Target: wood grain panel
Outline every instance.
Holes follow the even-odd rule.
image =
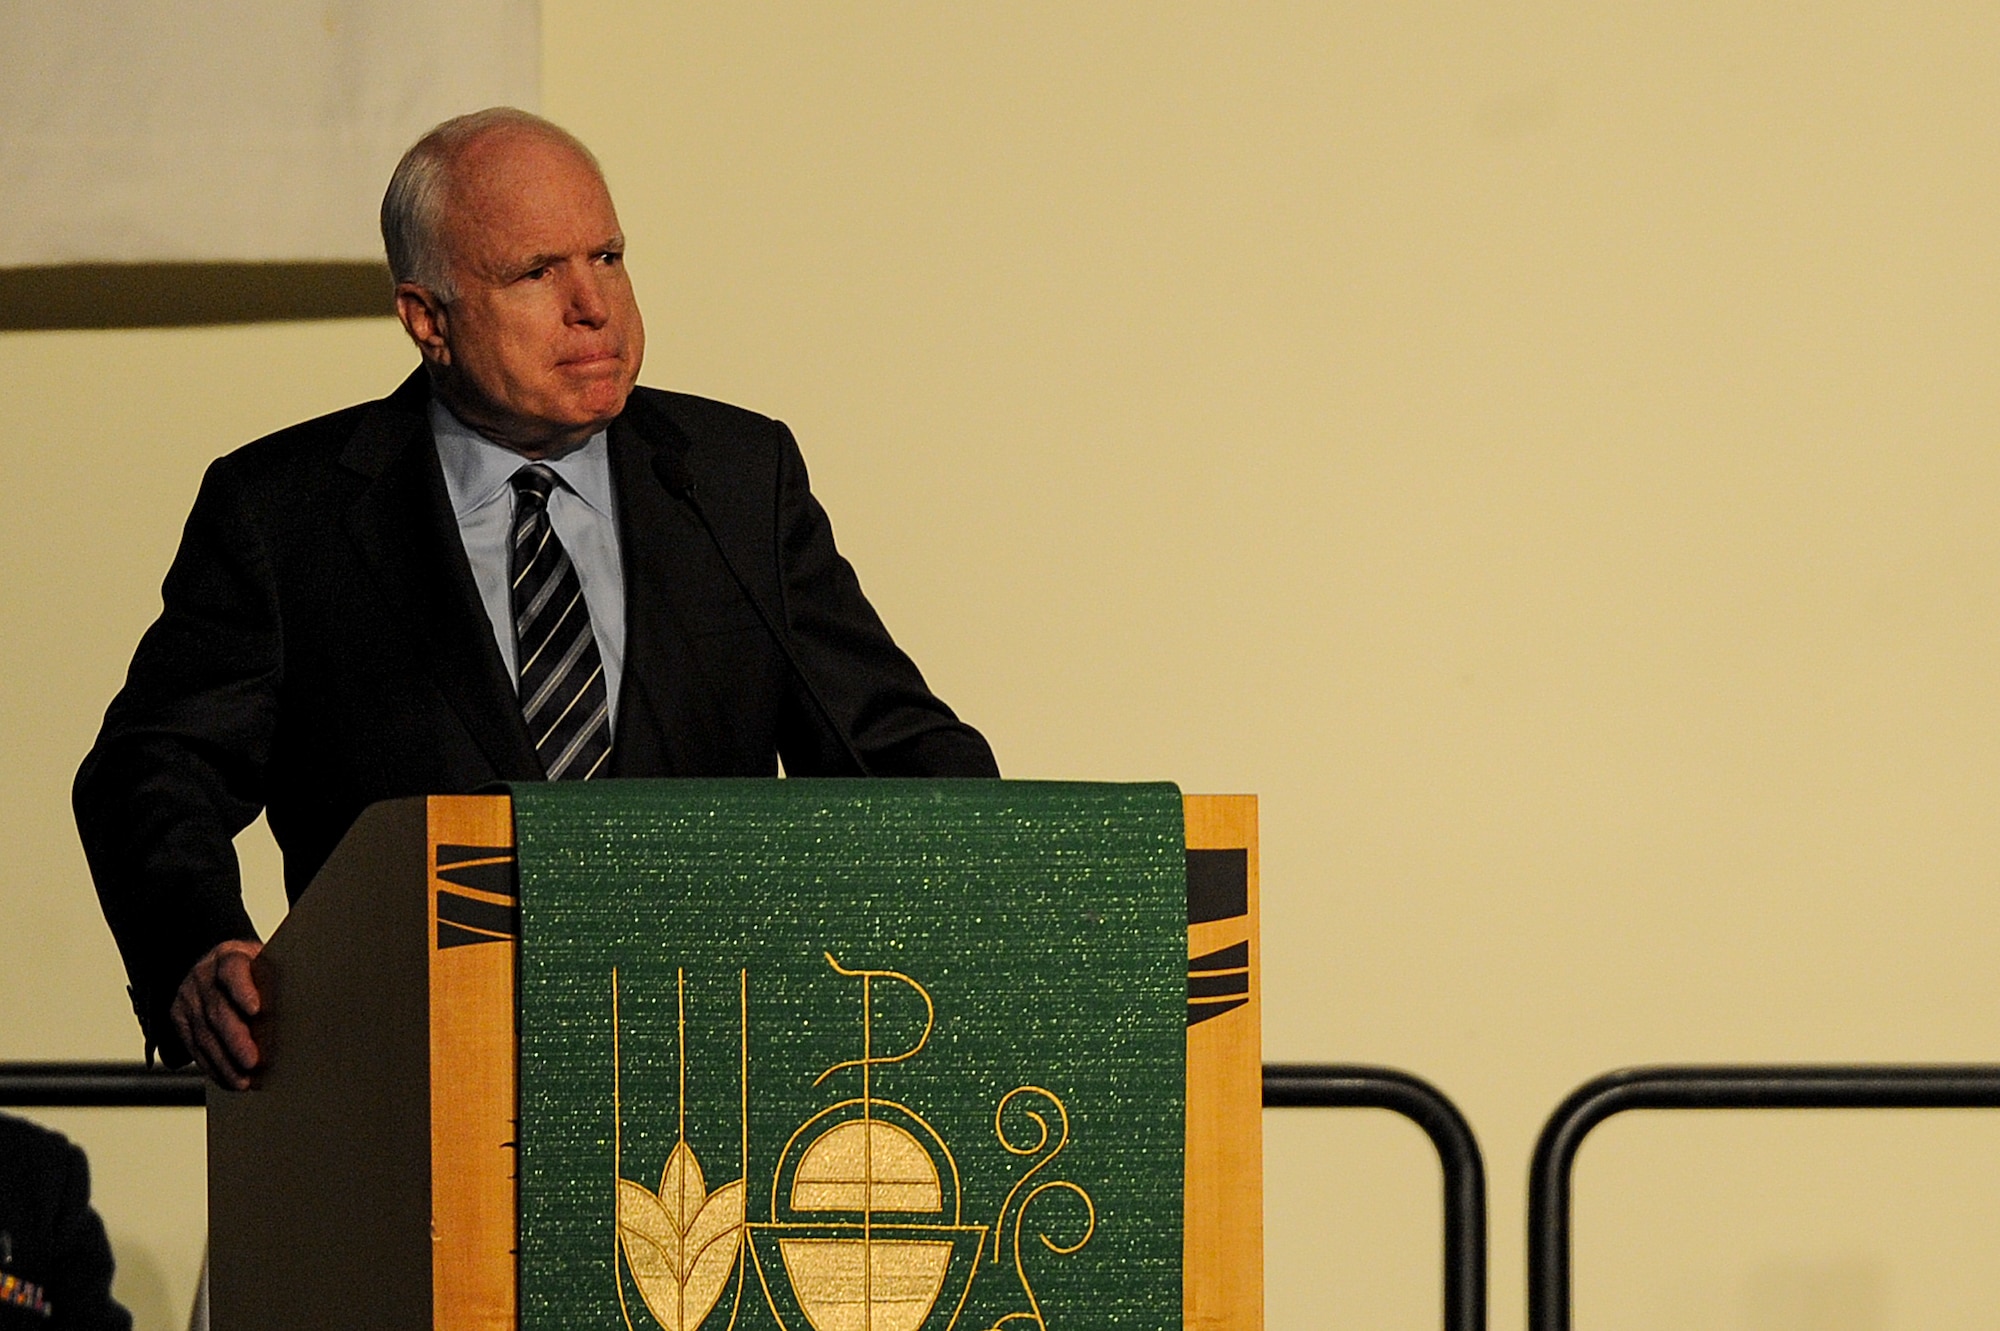
[[[433,1331],[512,1331],[516,1324],[516,1196],[517,1064],[515,965],[519,933],[516,892],[510,889],[514,839],[511,800],[506,796],[453,796],[428,800],[431,1112]],[[487,926],[482,930],[440,919],[440,901],[447,915]],[[515,923],[509,934],[495,917],[512,912]]]
[[[1261,979],[1258,920],[1257,797],[1185,795],[1186,845],[1190,851],[1243,851],[1246,874],[1245,913],[1189,924],[1189,958],[1218,957],[1199,973],[1191,972],[1190,993],[1243,994],[1248,1001],[1205,1016],[1199,999],[1192,999],[1188,1037],[1184,1324],[1188,1331],[1261,1331],[1263,1316],[1263,1243],[1261,1097]],[[1245,964],[1239,971],[1230,952],[1241,944]],[[1209,999],[1219,1007],[1234,998]]]

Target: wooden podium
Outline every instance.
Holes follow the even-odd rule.
[[[376,806],[363,815],[264,949],[258,975],[267,1006],[255,1026],[265,1065],[252,1092],[208,1091],[211,1324],[219,1331],[266,1331],[306,1327],[379,1331],[511,1331],[516,1325],[516,962],[519,932],[511,798],[496,795],[405,799]],[[1251,796],[1185,796],[1189,883],[1184,1326],[1201,1331],[1260,1331],[1262,1319],[1261,1057],[1256,798]]]

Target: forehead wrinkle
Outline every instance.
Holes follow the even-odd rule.
[[[471,211],[449,215],[441,234],[448,260],[454,266],[491,276],[504,276],[562,262],[580,255],[593,255],[607,251],[624,252],[625,242],[621,227],[602,239],[580,244],[559,241],[557,247],[548,247],[549,236],[541,237],[543,249],[507,249],[499,228],[490,217]]]

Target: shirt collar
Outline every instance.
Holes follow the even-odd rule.
[[[433,397],[429,404],[429,418],[455,519],[462,519],[508,492],[512,475],[528,462],[518,453],[488,439],[460,421],[447,407]],[[608,453],[608,431],[598,431],[581,446],[558,458],[543,460],[584,502],[605,518],[616,520]]]

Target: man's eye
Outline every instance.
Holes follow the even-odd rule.
[[[527,271],[523,275],[523,280],[538,281],[550,275],[551,269],[547,266],[541,266]]]
[[[606,251],[600,253],[598,257],[600,262],[608,266],[616,266],[622,263],[623,253],[619,251]]]

